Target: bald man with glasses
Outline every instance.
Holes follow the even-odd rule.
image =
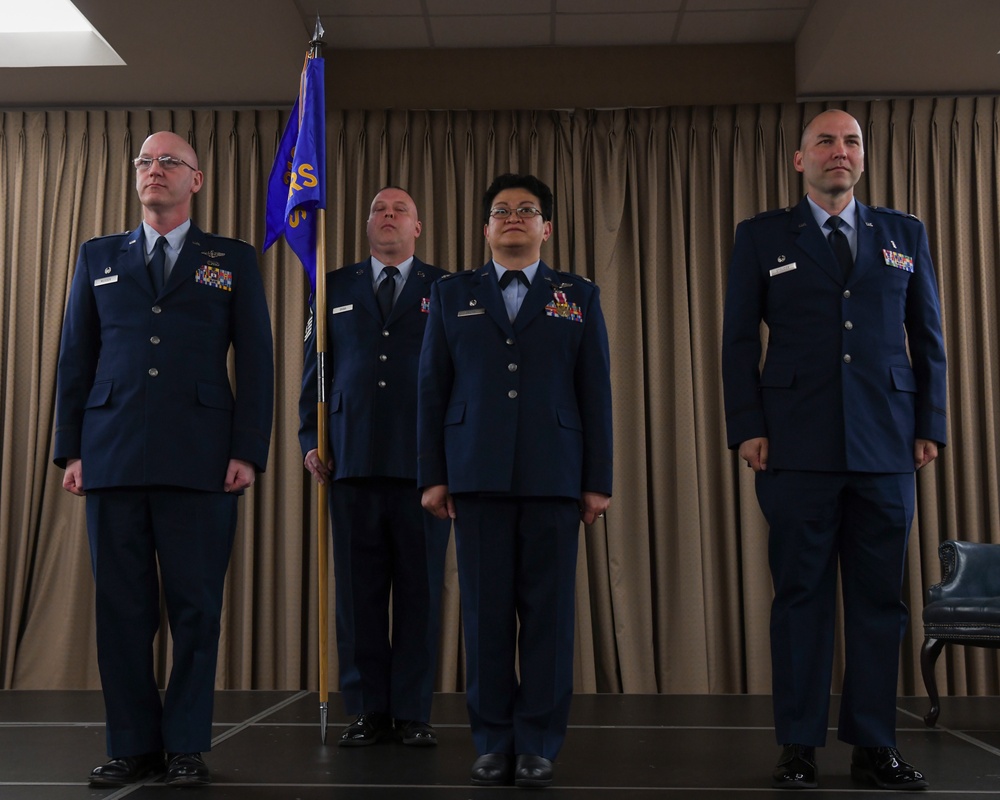
[[[237,499],[267,464],[273,409],[273,350],[269,314],[253,248],[241,241],[203,232],[190,221],[192,199],[204,183],[195,152],[182,137],[160,131],[147,138],[134,162],[143,223],[130,232],[92,239],[81,246],[66,311],[59,358],[54,462],[65,469],[63,488],[86,499],[87,525],[95,581],[98,658],[106,709],[108,762],[91,771],[91,786],[122,786],[165,774],[166,784],[195,787],[211,781],[201,753],[210,749],[214,689],[224,582],[236,529]],[[173,661],[165,698],[161,701],[154,672],[152,644],[160,625],[160,580],[173,644]],[[237,391],[231,388],[227,363],[232,349]]]

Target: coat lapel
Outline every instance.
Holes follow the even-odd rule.
[[[496,270],[492,260],[478,270],[472,288],[472,293],[476,303],[487,310],[492,319],[508,334],[513,334],[513,328],[508,317],[507,312],[496,277]]]
[[[205,234],[192,223],[189,229],[183,245],[176,261],[171,269],[169,277],[164,286],[161,295],[165,295],[172,292],[189,281],[193,281],[195,273],[200,266],[206,263],[207,256],[202,253]]]
[[[853,285],[866,276],[873,269],[881,264],[879,256],[883,247],[881,230],[878,226],[875,217],[867,206],[857,202],[857,253],[854,266],[847,284]]]
[[[116,266],[118,274],[127,276],[136,282],[151,296],[156,297],[146,264],[144,232],[142,225],[136,230],[124,237],[120,255]]]
[[[399,296],[393,306],[387,324],[393,322],[401,315],[419,305],[424,298],[429,297],[429,287],[434,279],[424,269],[424,264],[414,256],[408,276]]]
[[[554,286],[559,284],[558,277],[555,272],[543,262],[539,262],[534,278],[514,321],[514,330],[521,330],[545,308],[549,301],[553,299]]]
[[[381,325],[382,323],[381,314],[378,308],[372,286],[372,278],[373,270],[370,258],[358,264],[353,268],[354,278],[351,289],[351,293],[355,304],[366,311],[370,315]]]
[[[818,224],[805,197],[792,212],[791,231],[796,240],[796,245],[812,259],[820,268],[826,274],[840,286],[842,282],[841,270],[834,253]]]

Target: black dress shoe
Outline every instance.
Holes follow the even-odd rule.
[[[851,774],[854,779],[873,783],[879,788],[893,790],[911,790],[928,788],[929,784],[922,773],[903,760],[898,750],[893,747],[859,747],[855,746],[852,755]]]
[[[163,783],[173,786],[199,786],[206,785],[211,783],[210,773],[200,753],[170,753],[168,756],[166,777]]]
[[[437,736],[433,728],[429,723],[416,720],[400,720],[396,719],[395,726],[403,745],[428,747],[437,745]]]
[[[546,787],[552,783],[553,775],[553,768],[552,761],[541,756],[526,754],[521,754],[516,757],[515,773],[514,782],[517,787]]]
[[[472,784],[482,786],[502,786],[511,784],[513,757],[507,754],[499,753],[480,755],[473,764],[470,779]]]
[[[366,746],[375,744],[392,736],[393,730],[392,718],[388,714],[378,713],[366,713],[358,715],[355,721],[344,729],[338,742],[338,746]]]
[[[114,758],[103,765],[94,768],[90,774],[89,783],[93,786],[120,786],[134,783],[149,777],[161,774],[164,770],[164,758],[162,752],[155,752],[134,756]]]
[[[772,774],[772,784],[775,788],[788,789],[804,789],[817,787],[817,770],[815,760],[815,747],[796,744],[786,744]]]

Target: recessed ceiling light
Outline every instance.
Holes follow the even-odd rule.
[[[27,67],[121,65],[125,63],[70,0],[0,0],[0,67]]]
[[[0,33],[39,33],[44,32],[93,31],[92,27],[83,15],[70,0],[4,0],[0,0]]]

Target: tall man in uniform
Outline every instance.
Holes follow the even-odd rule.
[[[133,231],[91,240],[81,247],[65,317],[59,358],[54,462],[65,469],[64,489],[86,497],[87,523],[95,582],[98,657],[106,708],[108,763],[92,770],[92,785],[123,785],[166,771],[166,783],[179,786],[206,784],[211,778],[200,753],[210,749],[214,689],[224,582],[236,529],[238,496],[266,466],[273,413],[273,353],[269,316],[255,252],[244,242],[202,232],[190,221],[191,200],[204,183],[195,152],[184,139],[169,131],[147,137],[134,164],[144,223]],[[173,645],[173,663],[163,703],[154,676],[152,643],[160,623],[159,566]],[[237,393],[231,389],[226,358],[233,347]]]
[[[597,287],[584,277],[555,271],[540,260],[541,246],[552,234],[553,193],[535,176],[505,174],[494,180],[483,200],[484,233],[493,257],[483,268],[449,276],[435,283],[420,364],[418,415],[418,482],[424,489],[423,506],[441,519],[454,518],[466,652],[468,709],[477,757],[470,778],[477,785],[545,786],[552,782],[552,764],[565,738],[573,681],[574,593],[580,520],[591,524],[609,505],[612,486],[611,396],[608,340]],[[515,653],[519,654],[519,681],[515,671]]]
[[[729,445],[755,473],[757,497],[769,525],[769,559],[775,594],[770,618],[775,731],[783,750],[772,777],[775,787],[804,788],[817,786],[815,748],[825,744],[832,666],[838,561],[843,592],[846,659],[838,737],[853,746],[851,775],[885,789],[916,789],[928,786],[923,774],[904,761],[896,747],[895,710],[900,641],[909,617],[900,597],[908,534],[915,509],[914,471],[933,460],[946,439],[946,369],[937,289],[925,228],[914,216],[864,205],[853,196],[864,167],[863,141],[858,121],[843,111],[830,109],[807,124],[793,164],[804,177],[807,195],[796,207],[759,215],[737,226],[725,305],[722,360]],[[770,329],[765,363],[761,369],[760,321]]]
[[[317,450],[317,367],[315,326],[310,325],[306,336],[304,371],[300,402],[300,437],[305,466],[320,483],[332,482],[328,496],[333,530],[337,641],[341,692],[347,713],[358,716],[340,736],[340,746],[370,746],[395,734],[406,745],[433,746],[438,740],[429,722],[436,671],[443,569],[451,522],[437,520],[423,510],[416,482],[416,443],[417,365],[427,318],[431,284],[446,272],[419,260],[413,253],[422,228],[413,198],[400,188],[386,187],[373,198],[367,223],[370,258],[327,274],[327,382],[329,461],[321,464]],[[391,644],[389,625],[390,592],[392,599]]]

